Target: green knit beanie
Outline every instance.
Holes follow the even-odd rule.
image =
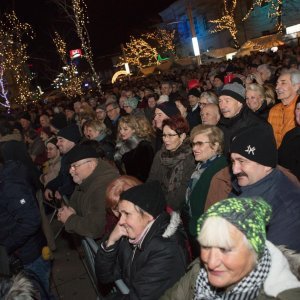
[[[259,257],[263,254],[265,246],[266,236],[266,226],[270,219],[272,212],[271,206],[261,198],[229,198],[216,203],[207,210],[199,219],[197,225],[197,233],[199,233],[206,219],[213,216],[221,217],[225,219],[240,230],[246,237]]]

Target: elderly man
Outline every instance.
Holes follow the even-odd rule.
[[[237,177],[233,183],[234,194],[243,197],[261,197],[267,201],[271,206],[273,211],[267,232],[267,238],[277,245],[284,245],[293,250],[300,251],[300,239],[298,238],[300,230],[300,187],[295,185],[277,166],[277,154],[276,145],[272,129],[258,125],[245,129],[235,136],[232,141],[230,147],[233,174]]]
[[[106,105],[106,113],[110,121],[108,125],[108,128],[110,128],[112,132],[112,137],[113,137],[115,141],[117,137],[118,123],[121,116],[120,112],[120,108],[117,102],[108,102]]]
[[[276,89],[277,97],[282,101],[270,109],[268,120],[271,125],[272,125],[276,141],[277,147],[279,147],[285,134],[296,126],[295,120],[294,116],[295,106],[298,96],[298,92],[300,88],[300,71],[292,70],[294,71],[288,71],[281,74],[277,81]]]
[[[244,128],[250,127],[259,123],[264,124],[265,127],[271,127],[268,123],[259,117],[254,114],[247,106],[245,100],[245,89],[242,85],[236,82],[224,85],[224,86],[219,97],[219,104],[220,110],[222,115],[218,125],[224,133],[224,138],[225,146],[224,153],[228,153],[231,138],[240,130]]]
[[[201,93],[200,92],[197,88],[194,88],[189,90],[188,95],[189,106],[188,112],[186,118],[189,124],[190,130],[201,123],[200,113],[200,109],[199,102]]]
[[[220,112],[218,105],[211,103],[209,103],[204,105],[200,112],[200,116],[202,121],[202,124],[209,125],[217,125],[221,117]]]
[[[78,126],[76,124],[72,124],[60,130],[57,135],[57,145],[62,156],[61,164],[61,168],[57,177],[50,181],[47,185],[44,193],[46,200],[51,201],[55,195],[55,198],[60,199],[65,195],[67,197],[71,196],[74,190],[74,184],[71,177],[69,173],[67,160],[69,151],[80,141],[81,137]]]
[[[77,185],[70,199],[70,206],[63,206],[58,212],[58,220],[65,224],[66,231],[90,238],[99,238],[103,232],[106,220],[105,217],[106,213],[105,206],[105,191],[108,184],[119,175],[118,174],[117,170],[108,163],[99,159],[98,160],[98,155],[93,147],[85,145],[76,145],[70,152],[68,156],[68,163],[71,165],[69,171],[74,181]]]

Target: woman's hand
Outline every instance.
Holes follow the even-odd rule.
[[[127,231],[123,225],[121,226],[118,221],[113,231],[111,233],[106,243],[106,247],[109,247],[113,245],[123,236],[128,236],[128,235]]]

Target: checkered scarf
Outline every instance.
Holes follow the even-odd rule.
[[[228,291],[221,291],[214,288],[209,284],[206,270],[202,267],[197,278],[195,287],[194,296],[193,300],[249,300],[256,299],[265,280],[269,272],[271,264],[271,257],[268,249],[265,247],[264,253],[254,270],[246,277],[242,280],[232,289]]]

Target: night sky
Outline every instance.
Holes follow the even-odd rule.
[[[88,10],[89,22],[88,27],[94,58],[98,58],[120,52],[120,44],[128,41],[130,35],[136,35],[140,32],[161,20],[158,12],[168,7],[175,0],[153,0],[149,1],[137,0],[85,0]],[[67,19],[62,11],[54,4],[55,0],[0,0],[0,12],[2,17],[4,12],[14,9],[20,21],[29,23],[32,27],[35,34],[35,39],[29,43],[29,54],[31,58],[30,63],[48,68],[50,73],[58,69],[59,59],[52,41],[52,37],[55,30],[62,36],[67,43],[68,50],[79,48],[80,44],[75,32],[73,24]]]

